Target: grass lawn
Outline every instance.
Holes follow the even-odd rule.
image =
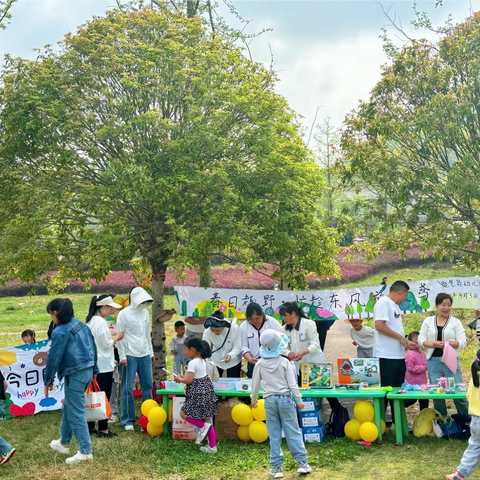
[[[65,466],[64,457],[50,450],[48,445],[52,439],[57,438],[61,415],[58,411],[0,422],[0,433],[19,451],[12,461],[0,469],[0,478],[11,480],[128,480],[166,479],[177,480],[241,480],[253,478],[263,480],[268,478],[268,442],[260,445],[228,441],[220,442],[218,455],[201,454],[192,442],[161,437],[151,438],[140,433],[124,432],[117,423],[111,429],[119,434],[118,439],[106,440],[93,439],[94,462],[77,466]],[[323,444],[311,444],[307,446],[313,471],[310,479],[341,480],[353,479],[368,480],[439,479],[456,468],[467,442],[438,440],[434,438],[416,439],[410,436],[405,447],[396,447],[393,432],[388,432],[382,443],[367,448],[345,439],[329,439]],[[45,339],[50,318],[44,309],[50,298],[45,296],[0,298],[0,348],[21,343],[19,332],[27,328],[37,331],[37,340]],[[412,278],[416,280],[456,275],[469,277],[470,272],[455,271],[451,268],[427,265],[419,268],[399,270],[388,274],[390,280]],[[73,301],[77,318],[85,319],[91,294],[68,295]],[[461,364],[466,374],[478,345],[470,333],[469,346],[461,353]],[[405,315],[407,332],[419,328],[425,314]],[[294,460],[286,453],[284,471],[286,479],[297,478]],[[379,284],[383,275],[376,275],[353,284],[341,285],[345,288]],[[473,311],[460,310],[453,313],[465,321],[473,319]],[[166,325],[168,342],[173,335],[174,319]],[[166,308],[176,307],[174,296],[167,296]],[[480,480],[480,471],[469,478]],[[76,451],[76,444],[74,440],[71,451]]]

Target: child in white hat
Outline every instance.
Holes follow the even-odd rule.
[[[264,393],[267,429],[270,441],[270,475],[274,478],[283,478],[282,466],[283,462],[283,453],[281,449],[282,435],[282,428],[285,435],[290,453],[298,463],[297,473],[306,474],[311,472],[311,468],[308,464],[308,458],[298,420],[293,395],[299,410],[303,410],[304,406],[297,382],[297,375],[287,355],[283,355],[287,348],[288,342],[288,336],[269,328],[261,334],[260,339],[261,346],[260,351],[260,359],[254,367],[252,382],[252,407],[256,407],[261,380],[264,384]]]

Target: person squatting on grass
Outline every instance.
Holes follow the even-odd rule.
[[[281,447],[283,429],[290,453],[297,462],[297,473],[306,474],[311,472],[311,468],[308,464],[308,458],[298,421],[295,403],[292,398],[292,393],[300,411],[304,406],[297,382],[296,371],[288,357],[283,355],[287,348],[289,339],[285,334],[268,328],[260,335],[260,360],[256,363],[253,372],[251,400],[253,409],[257,407],[258,394],[263,380],[264,390],[263,396],[265,400],[266,423],[270,444],[270,475],[274,478],[283,478],[282,466],[284,457]]]
[[[0,435],[0,465],[3,465],[10,461],[10,460],[16,452],[16,449],[11,445]],[[4,408],[6,397],[5,393],[7,389],[8,385],[0,370],[0,419],[4,418],[3,417]]]
[[[480,460],[480,381],[479,377],[480,369],[480,350],[478,350],[474,361],[471,366],[471,379],[469,385],[467,394],[468,406],[468,412],[471,417],[470,429],[471,435],[468,442],[468,446],[462,457],[461,461],[455,472],[446,476],[446,480],[460,480],[471,475],[479,464]]]
[[[87,325],[74,318],[74,312],[72,302],[68,299],[54,299],[47,305],[47,311],[56,326],[52,334],[51,344],[46,363],[44,378],[44,392],[47,399],[49,390],[53,390],[55,375],[61,380],[65,377],[65,396],[62,408],[62,419],[60,429],[60,439],[51,441],[50,447],[57,452],[64,454],[70,454],[69,446],[74,434],[79,446],[79,451],[72,457],[66,459],[66,464],[74,464],[93,459],[91,445],[91,441],[86,419],[85,402],[85,392],[92,380],[93,376],[99,373],[97,366],[97,353],[94,339],[90,330]]]
[[[179,375],[174,377],[175,382],[179,383],[183,383],[187,385],[185,394],[186,398],[180,414],[184,420],[198,428],[197,438],[196,443],[200,445],[207,436],[208,438],[208,446],[199,447],[201,452],[208,453],[217,453],[216,436],[215,430],[212,424],[206,420],[214,417],[217,413],[217,397],[214,390],[213,382],[207,374],[207,367],[205,359],[211,357],[211,351],[207,342],[202,341],[195,337],[188,337],[184,344],[184,356],[190,359],[185,376]]]

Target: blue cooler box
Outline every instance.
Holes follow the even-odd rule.
[[[300,411],[300,425],[302,429],[305,428],[316,428],[321,426],[322,422],[320,417],[321,413],[320,411],[306,412],[304,414],[303,410],[301,413]]]
[[[302,428],[302,435],[304,442],[308,443],[309,442],[323,443],[324,439],[326,435],[326,427],[325,422],[320,422],[320,424],[318,427],[314,427]]]

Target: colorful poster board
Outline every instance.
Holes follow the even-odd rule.
[[[279,308],[285,301],[295,301],[299,303],[309,318],[316,321],[325,321],[361,318],[372,318],[376,301],[389,292],[389,285],[384,284],[376,286],[348,289],[330,289],[318,291],[287,291],[207,288],[178,286],[174,288],[180,314],[184,316],[208,316],[218,309],[229,318],[245,319],[245,310],[250,303],[260,303],[266,314],[279,318]],[[409,283],[410,291],[406,299],[399,307],[405,313],[416,313],[432,311],[437,293],[449,293],[453,298],[455,308],[467,308],[472,309],[480,307],[480,277],[451,277],[413,282]]]
[[[333,370],[333,364],[329,363],[305,363],[301,365],[301,387],[305,388],[326,389],[333,388],[332,374]]]
[[[49,398],[44,397],[44,373],[46,361],[50,345],[50,339],[32,344],[0,349],[0,370],[8,384],[4,411],[0,412],[6,418],[29,415],[33,415],[42,411],[51,411],[61,409],[64,397],[64,383],[56,378],[54,382],[55,389],[49,392]]]
[[[375,358],[340,358],[342,359],[337,359],[339,383],[344,385],[355,384],[367,384],[368,387],[381,387],[379,359]]]

